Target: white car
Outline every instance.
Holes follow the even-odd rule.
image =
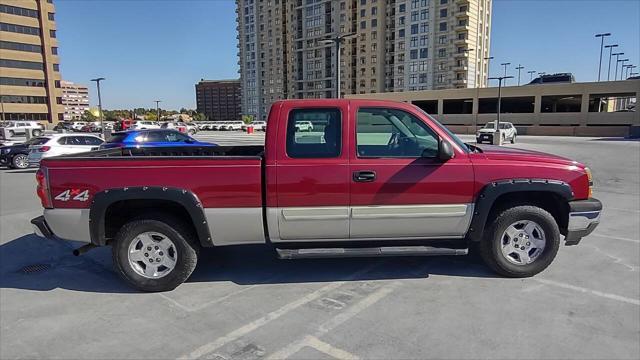
[[[237,131],[242,130],[242,126],[244,125],[244,121],[229,121],[219,127],[219,130],[228,131]]]
[[[27,132],[30,132],[32,136],[41,136],[44,132],[44,126],[36,121],[10,121],[2,125],[4,126],[0,127],[0,135],[5,139],[11,138],[17,136],[17,135],[26,136]]]
[[[71,124],[71,127],[73,131],[81,131],[82,128],[91,123],[85,122],[76,121]]]
[[[32,142],[29,148],[28,162],[30,166],[38,166],[42,159],[60,155],[72,154],[86,152],[93,150],[97,150],[104,140],[98,136],[86,134],[55,134],[50,136],[40,137],[40,141]]]
[[[135,121],[131,128],[131,130],[136,130],[155,129],[160,129],[161,127],[159,124],[153,121],[141,120],[137,121]]]
[[[255,121],[249,124],[243,124],[242,126],[242,130],[245,131],[246,131],[249,126],[251,126],[255,129],[253,130],[256,131],[261,130],[264,124],[266,124],[266,122],[262,121]]]
[[[297,131],[302,132],[309,132],[313,130],[313,124],[309,121],[298,121],[300,122],[296,122],[295,126]]]
[[[221,127],[227,124],[227,122],[215,122],[210,126],[211,130],[221,130]]]
[[[502,137],[502,142],[509,141],[513,144],[515,144],[517,136],[517,131],[515,127],[512,123],[508,122],[502,122],[501,120],[499,130]],[[476,142],[479,144],[486,141],[493,144],[493,138],[495,131],[496,122],[490,122],[485,125],[485,127],[479,130],[476,135]]]

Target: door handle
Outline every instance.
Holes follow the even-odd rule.
[[[353,172],[353,181],[356,182],[372,182],[376,179],[376,175],[375,171],[357,171]]]

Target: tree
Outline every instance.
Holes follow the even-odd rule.
[[[144,116],[145,120],[156,121],[157,121],[157,116],[156,112],[148,111],[144,114]]]
[[[85,110],[82,116],[81,115],[81,120],[86,121],[93,122],[97,120],[97,117],[92,113],[88,110]]]
[[[193,113],[192,117],[193,121],[203,121],[207,120],[207,116],[205,114],[199,113]]]

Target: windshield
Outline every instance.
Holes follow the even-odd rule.
[[[495,123],[493,122],[489,122],[491,123],[487,123],[484,128],[487,129],[495,129]],[[502,129],[508,129],[509,127],[509,125],[510,124],[501,122],[499,128]]]
[[[35,137],[37,138],[33,138],[25,142],[24,144],[31,146],[32,145],[42,145],[46,143],[50,140],[50,138],[42,137]]]
[[[419,110],[422,114],[426,115],[437,126],[442,130],[447,133],[452,140],[464,151],[467,153],[471,152],[470,151],[469,147],[446,127],[440,123],[419,107],[415,106],[415,108]]]

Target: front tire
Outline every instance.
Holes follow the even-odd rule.
[[[512,138],[511,139],[511,144],[515,144],[516,142],[516,136],[518,136],[514,134]]]
[[[35,137],[37,137],[42,135],[42,131],[37,129],[32,131],[32,135]]]
[[[517,206],[504,210],[494,219],[486,230],[486,234],[480,245],[480,254],[486,264],[497,273],[506,277],[521,278],[534,276],[548,267],[554,259],[558,251],[560,243],[560,233],[557,223],[550,213],[540,207],[525,205],[527,206]]]
[[[199,248],[194,234],[184,223],[170,216],[158,215],[146,219],[134,220],[124,225],[116,235],[112,250],[113,261],[117,271],[122,278],[136,289],[149,292],[170,291],[187,280],[195,268],[197,263]]]

